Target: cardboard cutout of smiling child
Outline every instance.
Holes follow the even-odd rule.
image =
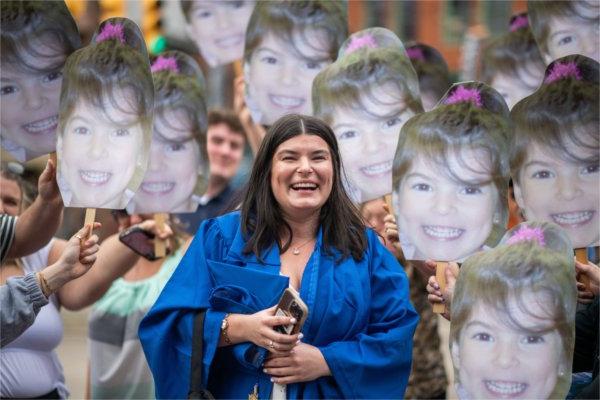
[[[67,57],[82,45],[75,21],[63,1],[2,1],[0,5],[1,57],[0,77],[1,81],[0,112],[0,140],[2,148],[21,163],[54,152],[56,148],[56,132],[58,121],[59,100],[62,77],[62,69]]]
[[[345,185],[355,203],[361,203],[392,194],[392,166],[396,147],[402,126],[411,117],[423,111],[420,99],[418,79],[401,41],[393,32],[383,28],[370,28],[351,35],[343,44],[337,60],[318,74],[313,83],[312,95],[315,115],[329,123],[336,135],[347,178]]]
[[[189,56],[179,51],[171,51],[160,54],[153,62],[151,67],[155,90],[154,123],[152,141],[148,169],[140,186],[128,208],[129,213],[178,213],[195,212],[208,183],[208,159],[206,147],[207,113],[204,97],[205,89],[204,78],[196,61]]]
[[[212,68],[233,62],[242,58],[244,50],[245,35],[249,20],[255,5],[255,0],[230,0],[226,1],[218,0],[182,0],[180,3],[186,22],[185,30],[189,38],[195,43],[203,58]]]
[[[544,82],[536,92],[517,103],[510,114],[515,126],[515,134],[512,138],[510,163],[516,201],[526,219],[551,222],[560,225],[567,233],[576,249],[600,245],[600,177],[599,162],[600,152],[598,128],[600,121],[599,63],[592,59],[578,54],[557,59],[547,67]]]
[[[575,323],[577,300],[574,262],[569,238],[559,226],[545,222],[524,222],[513,228],[496,248],[470,256],[462,266],[454,290],[451,311],[450,345],[455,374],[456,391],[460,399],[564,399],[570,387],[575,335]]]
[[[101,23],[90,45],[75,52],[68,58],[65,66],[60,101],[57,150],[58,156],[58,183],[65,206],[95,208],[123,209],[136,191],[144,175],[147,164],[152,132],[152,121],[154,101],[154,90],[148,57],[142,34],[134,22],[124,18],[111,18]]]
[[[251,16],[245,38],[244,61],[245,101],[255,122],[264,125],[271,125],[283,115],[294,113],[312,115],[311,89],[313,80],[320,71],[335,60],[340,46],[347,36],[347,8],[344,1],[316,0],[314,1],[268,1],[258,2]]]
[[[464,82],[453,85],[434,109],[411,118],[402,128],[393,166],[393,203],[400,234],[401,245],[407,259],[419,260],[432,259],[436,261],[460,261],[487,246],[494,246],[505,230],[507,217],[508,163],[508,142],[511,131],[508,109],[501,95],[489,86],[478,82]]]

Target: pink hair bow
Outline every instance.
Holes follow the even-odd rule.
[[[99,43],[106,40],[113,39],[118,40],[121,44],[125,44],[125,38],[123,25],[119,23],[113,24],[109,22],[104,25],[104,26],[99,34],[96,39],[96,42]]]
[[[464,102],[470,102],[474,105],[478,107],[482,107],[483,105],[480,92],[477,88],[467,88],[463,86],[458,86],[456,90],[445,100],[445,104],[454,104]]]
[[[359,37],[352,37],[351,41],[346,50],[346,54],[350,54],[359,49],[367,47],[372,48],[378,48],[377,43],[374,37],[368,33],[363,36]]]
[[[510,27],[510,31],[513,32],[523,28],[525,28],[529,26],[528,18],[527,15],[520,15],[516,17],[515,17],[513,21],[511,22]]]
[[[159,56],[154,62],[151,67],[151,72],[153,73],[165,70],[171,71],[175,73],[180,73],[175,57],[169,57]]]
[[[577,80],[581,80],[582,78],[581,73],[578,67],[574,61],[569,62],[565,63],[558,62],[554,64],[552,69],[546,78],[544,82],[547,83],[551,83],[561,79],[571,77]]]
[[[545,245],[544,235],[542,229],[538,227],[537,228],[533,228],[526,226],[522,226],[508,239],[507,244],[511,245],[522,242],[529,241],[537,242],[538,246],[544,247]]]
[[[426,60],[423,52],[421,48],[417,47],[412,47],[407,49],[407,54],[411,60],[417,60],[425,62]]]

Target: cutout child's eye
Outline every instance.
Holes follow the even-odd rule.
[[[574,37],[570,35],[562,37],[561,37],[558,42],[558,46],[563,46],[571,43],[574,41]]]
[[[525,338],[525,343],[530,344],[537,344],[544,343],[545,341],[543,337],[539,335],[530,335]]]
[[[86,135],[90,133],[89,129],[87,127],[79,126],[81,127],[77,127],[73,130],[74,132],[75,133],[81,135]]]
[[[399,117],[395,117],[390,119],[385,122],[385,127],[389,128],[392,127],[393,127],[401,123],[402,121],[403,120]]]
[[[120,137],[128,136],[129,134],[129,133],[128,129],[122,128],[120,128],[115,131],[115,136]]]
[[[233,9],[238,9],[243,7],[244,5],[244,1],[229,1],[225,3],[228,5]]]
[[[185,149],[185,145],[181,143],[175,143],[171,144],[168,144],[167,146],[167,150],[171,152],[176,152],[181,151]]]
[[[600,166],[596,164],[597,165],[589,165],[584,167],[582,171],[582,174],[586,174],[584,175],[598,173],[600,169]]]
[[[265,56],[261,58],[261,61],[264,63],[273,65],[277,63],[277,59],[275,57],[269,56]]]
[[[471,186],[467,186],[462,189],[462,191],[464,194],[471,195],[478,194],[482,193],[480,186],[476,186],[475,185]]]
[[[412,189],[419,191],[432,191],[432,187],[428,184],[424,183],[417,183],[412,186]]]
[[[472,338],[477,340],[480,341],[489,342],[493,340],[490,334],[489,334],[485,332],[480,332],[478,333],[474,334]]]
[[[553,175],[551,171],[547,170],[539,170],[541,171],[536,171],[536,172],[532,174],[532,178],[537,179],[548,179],[552,177],[553,177]]]
[[[196,17],[199,18],[204,19],[208,18],[212,16],[212,12],[207,10],[198,10],[195,14]]]
[[[356,131],[352,130],[342,132],[339,136],[339,139],[342,140],[352,139],[358,137],[358,133]]]
[[[309,61],[305,64],[307,69],[312,70],[316,70],[321,68],[321,63],[313,61]]]
[[[43,77],[43,82],[51,82],[58,79],[62,77],[63,74],[62,71],[55,71],[48,74]]]
[[[7,95],[15,93],[17,90],[16,86],[8,85],[10,86],[2,86],[0,90],[0,94],[3,95]]]

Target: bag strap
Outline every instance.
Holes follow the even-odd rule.
[[[193,329],[192,342],[191,370],[190,373],[190,383],[188,395],[188,399],[212,399],[214,398],[210,392],[202,386],[203,364],[203,335],[204,321],[206,313],[206,309],[202,310],[196,315]]]

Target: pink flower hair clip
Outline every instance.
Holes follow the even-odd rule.
[[[418,47],[412,47],[410,48],[406,49],[408,57],[412,60],[416,60],[424,62],[426,61],[424,54],[422,49]]]
[[[450,96],[445,100],[444,104],[448,105],[453,104],[465,102],[469,102],[476,106],[480,108],[483,106],[483,102],[481,98],[481,94],[479,90],[475,88],[467,88],[463,86],[458,86]]]
[[[568,78],[570,77],[576,80],[581,80],[582,78],[581,72],[579,68],[574,61],[570,61],[565,63],[557,62],[553,65],[552,69],[543,82],[547,84],[554,82],[558,80]]]
[[[96,39],[96,42],[99,43],[110,39],[114,39],[118,40],[121,44],[125,44],[125,38],[123,25],[119,23],[113,24],[109,22],[104,25],[104,26],[99,34]]]
[[[167,71],[171,71],[175,73],[179,73],[180,71],[177,64],[175,57],[169,57],[159,56],[154,62],[151,67],[151,72],[153,73],[165,70]]]
[[[527,15],[518,15],[511,21],[510,26],[510,32],[514,32],[520,29],[525,28],[529,26],[529,23]]]
[[[369,48],[378,48],[377,43],[374,37],[370,34],[366,34],[360,37],[353,37],[346,50],[346,54],[350,54],[362,48],[368,47]]]
[[[517,243],[529,241],[536,242],[539,246],[544,247],[545,245],[544,235],[542,229],[538,227],[533,228],[526,226],[522,226],[508,239],[507,244],[512,245]]]

